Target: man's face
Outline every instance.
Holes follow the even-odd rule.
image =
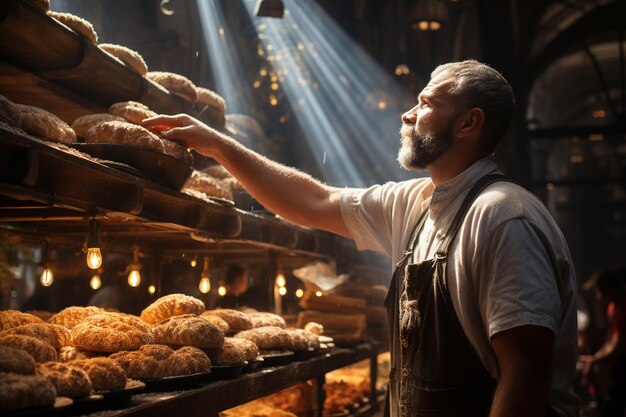
[[[400,131],[401,138],[401,145],[398,155],[398,160],[403,168],[414,171],[425,169],[442,155],[449,150],[453,143],[453,135],[454,121],[456,117],[454,97],[447,92],[451,82],[443,73],[431,80],[418,97],[418,104],[402,116],[403,125]]]

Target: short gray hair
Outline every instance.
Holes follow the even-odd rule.
[[[452,76],[453,81],[450,93],[461,97],[460,112],[476,107],[481,108],[485,115],[485,121],[482,128],[481,137],[484,149],[488,152],[493,152],[502,138],[506,133],[510,125],[516,106],[515,99],[512,88],[505,78],[497,71],[491,67],[475,60],[467,60],[449,63],[438,66],[431,74],[432,78],[442,73],[448,73]]]

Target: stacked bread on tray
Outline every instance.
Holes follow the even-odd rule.
[[[97,307],[68,307],[53,315],[46,321],[35,315],[14,310],[0,311],[0,412],[14,411],[19,409],[52,406],[56,397],[83,398],[95,392],[107,392],[129,388],[129,382],[136,384],[139,380],[148,381],[210,372],[212,367],[238,367],[238,373],[246,365],[263,357],[264,352],[288,351],[308,349],[319,345],[316,335],[301,329],[287,329],[283,318],[276,314],[260,312],[247,313],[228,309],[206,310],[202,300],[183,294],[171,294],[158,299],[143,310],[140,316],[108,311]]]

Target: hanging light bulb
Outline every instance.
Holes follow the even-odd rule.
[[[226,287],[225,287],[223,283],[220,283],[218,290],[218,294],[221,296],[225,296],[227,293]]]
[[[96,290],[100,288],[101,286],[101,280],[99,275],[98,274],[94,274],[91,278],[90,283],[90,287],[94,290]]]
[[[191,259],[190,264],[190,265],[193,269],[194,268],[197,266],[197,257],[195,256]]]
[[[156,287],[154,285],[150,285],[148,288],[149,295],[150,294],[154,294],[156,290]]]
[[[135,244],[133,247],[133,260],[129,267],[128,284],[132,287],[139,287],[141,280],[140,272],[141,266],[139,262],[139,255],[138,248]]]
[[[298,298],[302,298],[304,294],[304,291],[300,288],[298,288],[295,293],[296,297]]]
[[[52,269],[48,266],[45,266],[43,270],[40,279],[41,284],[45,287],[47,287],[51,286],[54,281],[54,278]]]
[[[318,297],[320,297],[324,294],[320,291],[316,291],[315,295]]]
[[[98,237],[99,224],[96,220],[91,220],[90,225],[90,231],[88,239],[89,240],[86,242],[87,250],[86,260],[88,268],[96,270],[102,265],[102,256],[100,247],[100,243]]]
[[[279,287],[278,291],[281,296],[285,296],[287,292],[287,291],[286,287]]]
[[[210,284],[209,266],[209,262],[208,257],[204,257],[204,263],[203,270],[199,284],[199,289],[201,293],[205,294],[209,292],[211,287]]]
[[[282,272],[278,272],[276,276],[275,282],[277,286],[281,288],[286,286],[286,280],[285,276]]]

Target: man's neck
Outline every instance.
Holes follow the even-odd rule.
[[[460,157],[450,152],[443,155],[430,165],[427,168],[432,180],[433,184],[437,186],[455,177],[475,163],[479,158]]]

